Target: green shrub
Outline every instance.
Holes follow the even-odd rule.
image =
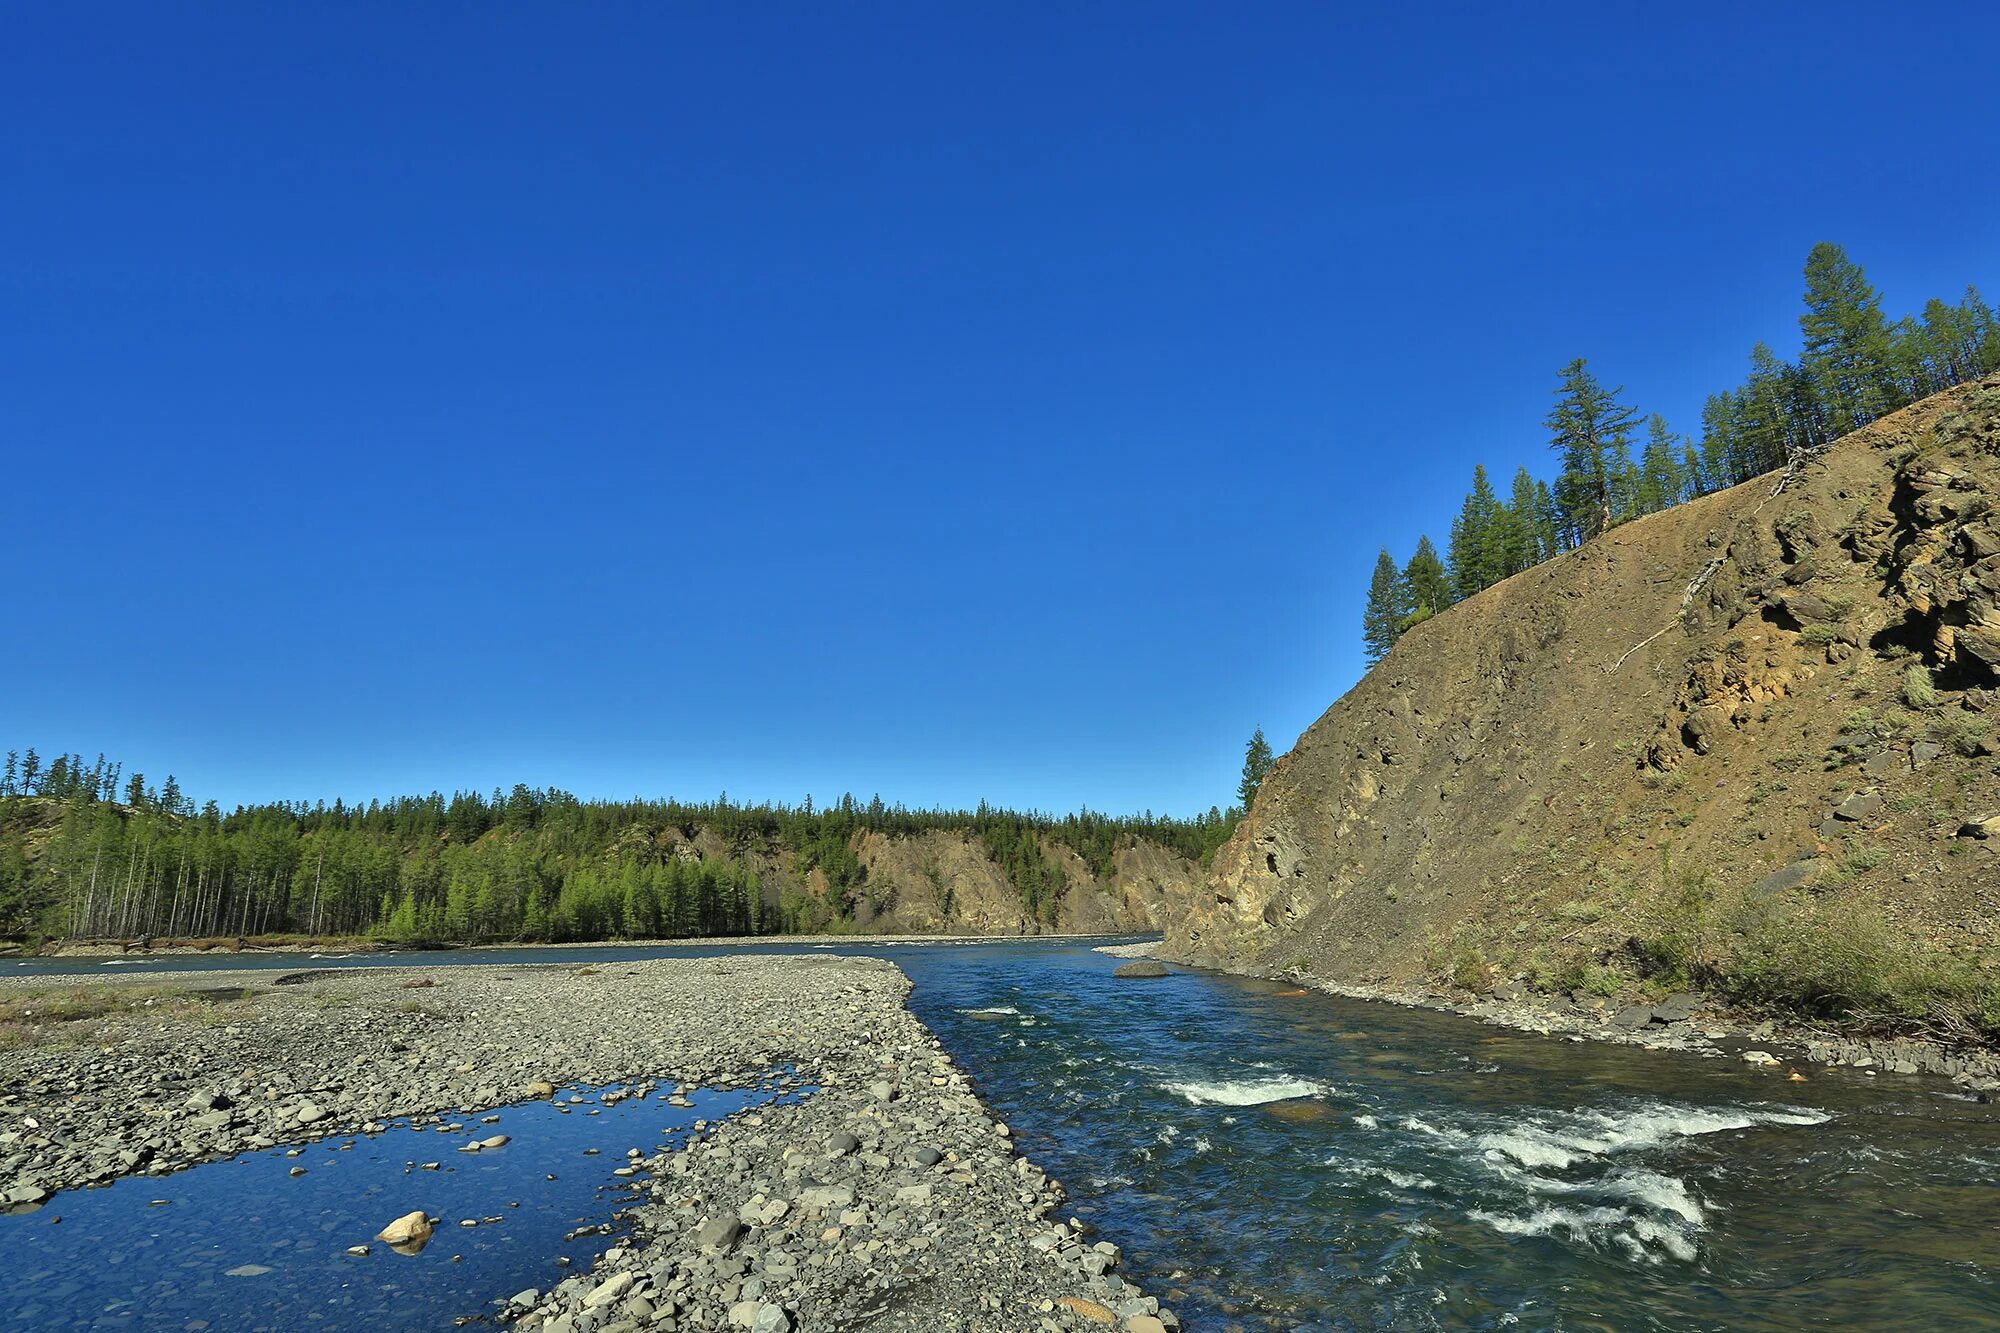
[[[1912,709],[1930,709],[1936,705],[1938,697],[1929,669],[1920,663],[1912,663],[1906,669],[1903,685],[1903,698]]]
[[[1874,869],[1887,859],[1888,854],[1886,849],[1878,845],[1870,843],[1855,847],[1848,851],[1841,862],[1849,872],[1860,873]]]
[[[1669,858],[1663,856],[1658,893],[1648,902],[1642,914],[1641,926],[1630,945],[1644,975],[1676,987],[1702,983],[1713,971],[1712,915],[1715,897],[1705,873],[1676,874]]]
[[[1976,715],[1958,712],[1937,717],[1929,728],[1931,736],[1948,749],[1963,757],[1973,757],[1980,753],[1988,735],[1988,724]]]
[[[1879,916],[1844,905],[1825,903],[1788,907],[1768,903],[1747,905],[1737,919],[1741,939],[1719,982],[1736,1001],[1822,1018],[1842,1018],[1902,1029],[1917,1025],[1950,1036],[2000,1035],[2000,975],[1988,964],[1923,949],[1891,929]]]

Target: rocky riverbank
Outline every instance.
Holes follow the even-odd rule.
[[[1937,1075],[1980,1095],[2000,1094],[2000,1051],[1985,1047],[1902,1036],[1881,1036],[1739,1014],[1691,991],[1677,994],[1655,1003],[1580,993],[1546,995],[1511,982],[1482,997],[1441,990],[1344,984],[1294,972],[1269,978],[1344,997],[1452,1013],[1500,1026],[1542,1034],[1690,1052],[1709,1057],[1737,1057],[1754,1066],[1777,1068],[1809,1063],[1901,1075]],[[1152,958],[1159,950],[1159,943],[1099,947],[1096,952],[1131,958]]]
[[[1588,994],[1546,995],[1516,985],[1479,997],[1436,991],[1350,985],[1295,975],[1282,980],[1347,997],[1455,1013],[1500,1026],[1543,1034],[1689,1052],[1713,1058],[1737,1058],[1754,1066],[1790,1070],[1803,1065],[1839,1066],[1891,1074],[1943,1076],[1962,1088],[1984,1095],[2000,1092],[2000,1054],[1990,1049],[1904,1037],[1869,1036],[1740,1015],[1692,993],[1677,994],[1656,1003],[1614,999]]]
[[[559,1333],[822,1328],[1013,1330],[1125,1329],[1145,1333],[1178,1327],[1174,1316],[1117,1276],[1118,1252],[1061,1217],[1062,1188],[1020,1155],[934,1038],[903,1006],[910,984],[893,965],[864,959],[748,956],[567,967],[322,970],[297,974],[211,973],[196,979],[120,979],[67,989],[21,979],[0,983],[9,1041],[0,1052],[0,1199],[30,1207],[55,1191],[292,1142],[374,1132],[393,1119],[430,1123],[579,1083],[713,1088],[754,1084],[783,1069],[813,1094],[720,1124],[684,1149],[616,1164],[655,1183],[633,1216],[637,1237],[548,1292],[466,1293],[467,1312],[497,1306],[514,1325]]]

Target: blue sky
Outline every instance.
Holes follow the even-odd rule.
[[[0,669],[0,746],[102,752],[223,802],[535,783],[596,795],[862,798],[1187,813],[1228,802],[1247,733],[1261,722],[1281,750],[1359,675],[1359,600],[1377,548],[1443,535],[1475,464],[1548,466],[1539,424],[1559,365],[1578,355],[1686,431],[1705,392],[1736,382],[1755,339],[1794,350],[1801,263],[1814,240],[1842,241],[1900,313],[1978,280],[2000,297],[2000,187],[1979,156],[2000,116],[1993,13],[1978,7],[1254,6],[45,5],[11,8],[0,49],[0,486],[10,553]]]

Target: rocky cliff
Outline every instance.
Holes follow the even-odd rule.
[[[1721,966],[1759,921],[1864,919],[1941,958],[1986,950],[2000,909],[2000,793],[1992,740],[2000,699],[2000,376],[1919,403],[1842,440],[1783,484],[1776,474],[1619,527],[1416,626],[1280,758],[1188,914],[1168,924],[1169,955],[1268,974],[1295,968],[1354,984],[1449,980],[1474,989],[1511,977],[1572,984],[1582,969],[1656,963],[1663,932],[1702,966]]]
[[[1042,854],[1063,870],[1066,883],[1052,921],[1033,916],[1019,891],[974,833],[943,829],[898,836],[863,827],[850,842],[863,873],[852,907],[852,927],[876,932],[1002,935],[1163,931],[1168,920],[1197,894],[1204,872],[1196,862],[1154,842],[1134,836],[1114,852],[1109,875],[1098,872],[1071,848],[1053,837],[1041,839]],[[771,901],[788,889],[817,904],[828,901],[828,885],[817,869],[800,874],[796,857],[773,839],[743,845],[731,842],[704,826],[690,838],[670,829],[665,838],[693,855],[724,860],[746,859],[755,867]]]

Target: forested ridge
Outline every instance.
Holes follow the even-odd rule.
[[[1503,500],[1481,464],[1441,553],[1428,535],[1420,537],[1409,560],[1399,566],[1386,548],[1378,554],[1364,609],[1363,637],[1369,663],[1379,660],[1405,630],[1457,602],[1622,523],[1742,483],[1818,450],[1890,412],[2000,368],[2000,318],[1972,286],[1956,306],[1933,298],[1920,315],[1890,322],[1863,271],[1838,245],[1822,241],[1807,257],[1799,359],[1788,363],[1762,342],[1753,347],[1747,380],[1706,398],[1699,443],[1674,432],[1661,414],[1641,415],[1578,358],[1561,369],[1553,410],[1542,424],[1561,465],[1552,484],[1519,467]]]
[[[1055,849],[1072,850],[1101,881],[1110,879],[1118,850],[1148,842],[1189,861],[1205,861],[1233,828],[1237,812],[1216,810],[1194,819],[1005,811],[914,809],[846,796],[827,806],[660,800],[586,801],[554,788],[436,793],[366,803],[280,802],[222,810],[212,801],[198,806],[171,777],[157,787],[105,760],[65,754],[46,762],[33,749],[8,753],[0,780],[0,934],[56,938],[373,935],[389,941],[582,940],[840,930],[882,904],[856,847],[864,832],[895,838],[942,832],[973,837],[1020,897],[1028,918],[1050,924],[1071,881]]]

